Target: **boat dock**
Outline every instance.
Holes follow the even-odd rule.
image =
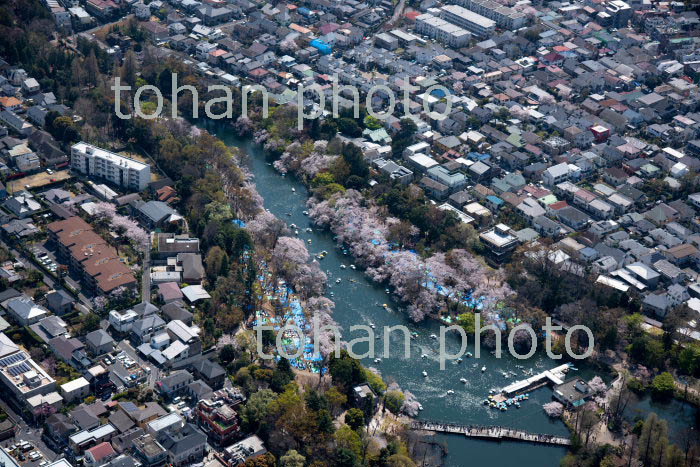
[[[468,437],[495,440],[508,440],[528,442],[543,444],[566,446],[571,444],[570,439],[565,437],[543,434],[531,433],[526,431],[497,426],[487,426],[463,425],[414,420],[411,424],[411,428],[415,430],[420,430],[445,433],[461,434]]]
[[[517,381],[505,387],[501,390],[502,394],[509,396],[536,388],[544,385],[550,382],[555,385],[562,384],[564,381],[565,375],[570,369],[570,364],[564,364],[550,370],[546,370],[540,373],[523,380]]]

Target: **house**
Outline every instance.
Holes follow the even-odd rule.
[[[184,296],[176,282],[167,282],[158,284],[158,295],[161,300],[166,304],[176,301],[181,301]]]
[[[87,334],[86,339],[86,344],[89,351],[96,356],[111,352],[114,348],[114,341],[110,335],[102,329],[98,329]]]
[[[109,442],[103,442],[93,447],[86,450],[84,457],[84,462],[86,466],[91,467],[101,466],[106,464],[117,455],[117,453]]]
[[[173,222],[176,222],[182,219],[175,210],[168,205],[168,204],[161,201],[149,201],[140,205],[137,209],[135,214],[142,223],[144,225],[150,229],[154,229],[158,227],[162,227]]]
[[[223,385],[226,378],[226,371],[222,366],[215,362],[214,362],[207,358],[202,358],[191,366],[195,376],[203,381],[213,389],[220,389]]]
[[[42,319],[48,316],[49,312],[43,307],[38,305],[30,298],[25,295],[8,300],[4,305],[8,312],[20,325],[25,326],[39,322]]]
[[[2,205],[21,219],[32,216],[33,215],[42,209],[41,204],[36,201],[31,193],[23,191],[15,196],[7,199]]]
[[[545,185],[552,187],[562,182],[567,180],[569,177],[569,165],[566,163],[562,163],[555,165],[548,168],[542,173],[542,179]]]
[[[186,388],[194,379],[191,373],[185,370],[176,370],[169,375],[156,382],[155,387],[161,396],[167,399],[171,399],[185,393]]]
[[[158,436],[158,440],[168,453],[168,459],[171,464],[176,467],[194,464],[201,461],[205,453],[205,449],[207,441],[207,436],[194,425],[188,423],[178,430],[167,430]]]
[[[75,400],[82,400],[89,395],[91,391],[89,382],[82,376],[60,386],[61,395],[62,395],[65,401],[69,403]]]
[[[49,293],[46,296],[46,305],[48,309],[59,315],[67,313],[73,309],[73,305],[75,302],[75,298],[63,289],[59,289]]]
[[[582,230],[588,225],[591,220],[589,216],[581,211],[571,206],[569,206],[556,211],[556,215],[559,221],[574,230]]]

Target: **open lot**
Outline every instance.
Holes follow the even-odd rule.
[[[40,172],[26,177],[10,181],[7,184],[8,190],[13,193],[24,189],[28,186],[30,189],[39,188],[53,183],[70,179],[72,177],[69,170],[62,170],[49,174],[45,171]]]

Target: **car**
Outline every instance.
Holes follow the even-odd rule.
[[[185,408],[186,402],[184,401],[182,401],[178,403],[177,406],[178,409],[182,409],[184,406]]]
[[[102,395],[101,398],[102,401],[106,401],[110,399],[112,395],[111,392],[107,392]]]
[[[43,457],[38,451],[34,451],[30,453],[29,458],[30,460],[35,461],[36,461],[42,458]]]
[[[24,454],[20,452],[17,457],[19,461],[20,460],[22,462],[26,460],[26,458]]]
[[[181,397],[177,396],[179,397],[175,397],[172,401],[173,404],[177,404],[181,402]]]
[[[12,452],[13,451],[18,447],[14,444],[12,444],[12,445],[8,447],[8,451]]]
[[[45,460],[39,463],[39,467],[43,467],[47,465],[48,465],[48,461]]]

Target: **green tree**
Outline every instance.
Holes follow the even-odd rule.
[[[361,410],[356,408],[352,408],[347,411],[345,415],[345,423],[351,428],[356,431],[361,428],[365,426],[365,413]]]
[[[654,378],[651,386],[652,390],[652,394],[660,398],[670,398],[673,394],[675,387],[675,382],[673,376],[668,372],[664,372]]]
[[[357,431],[346,425],[343,425],[338,429],[334,435],[337,447],[340,449],[346,449],[350,451],[354,454],[356,459],[361,457],[362,449],[362,443],[361,438]]]
[[[385,405],[392,413],[397,414],[399,413],[404,402],[405,398],[403,392],[396,390],[391,390],[386,393],[385,398]]]
[[[464,329],[467,336],[473,336],[475,331],[475,314],[470,312],[463,313],[459,315],[458,314],[457,323]]]
[[[206,272],[208,280],[212,283],[215,283],[218,276],[220,275],[224,276],[227,275],[228,265],[228,256],[224,250],[218,246],[214,246],[209,251],[206,257],[205,264],[206,262]]]
[[[306,458],[300,454],[295,450],[289,450],[286,454],[280,457],[280,467],[304,467],[306,460]]]
[[[241,418],[247,430],[253,432],[258,432],[270,413],[270,406],[276,399],[276,395],[272,390],[264,389],[252,394],[241,411]]]
[[[383,127],[382,122],[382,121],[370,115],[367,115],[364,119],[363,124],[364,122],[365,127],[371,130],[375,130]]]

